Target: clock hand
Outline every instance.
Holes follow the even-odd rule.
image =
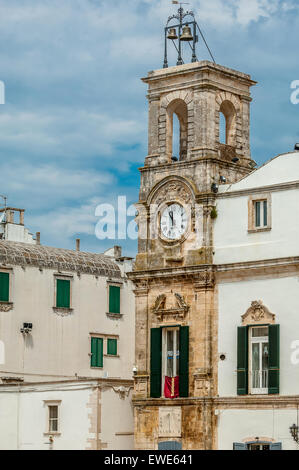
[[[174,225],[173,211],[170,211],[169,214],[170,218],[172,222],[172,228]]]

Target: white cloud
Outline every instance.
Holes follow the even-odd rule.
[[[128,191],[137,198],[139,179],[139,173],[129,174],[130,165],[143,162],[146,153],[147,117],[146,86],[138,80],[152,69],[161,67],[163,60],[163,29],[169,15],[177,12],[177,7],[166,0],[0,0],[0,78],[6,85],[6,105],[0,107],[0,163],[1,189],[15,205],[25,205],[30,224],[48,234],[52,244],[63,245],[63,238],[81,230],[90,237],[94,218],[93,198],[110,201],[116,193]],[[298,2],[291,0],[192,0],[191,5],[184,7],[193,9],[218,62],[253,74],[265,89],[261,93],[267,103],[253,102],[254,118],[262,123],[255,137],[256,148],[265,149],[265,122],[261,116],[268,113],[267,126],[271,128],[272,110],[286,88],[285,99],[289,106],[289,83],[297,78],[296,69],[298,18],[288,21],[287,16],[298,8]],[[279,101],[276,105],[275,119],[278,128],[285,129],[289,114],[281,114]],[[267,146],[280,145],[277,131],[273,139],[267,138]],[[199,59],[205,57],[204,46],[199,43]],[[254,26],[254,35],[248,33],[248,26]],[[115,176],[122,172],[122,179]],[[262,19],[262,27],[257,23]]]
[[[111,163],[111,156],[115,150],[115,146],[125,144],[129,141],[136,143],[142,140],[146,123],[146,116],[144,112],[144,120],[125,116],[121,119],[113,114],[109,115],[85,110],[63,109],[50,109],[42,112],[38,110],[31,112],[26,112],[14,110],[9,113],[5,112],[0,115],[0,147],[20,152],[24,149],[41,157],[58,157],[77,159],[95,155],[108,156]]]

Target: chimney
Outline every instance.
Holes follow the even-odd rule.
[[[22,210],[20,210],[19,215],[20,213],[19,221],[20,225],[24,225],[24,211]]]
[[[36,232],[36,244],[39,245],[40,245],[40,232]]]
[[[76,251],[80,251],[80,239],[76,239]]]
[[[14,221],[14,211],[10,209],[7,209],[6,212],[6,217],[7,223],[12,223],[13,225]]]
[[[122,248],[119,246],[114,246],[114,258],[117,259],[121,258],[122,254]]]

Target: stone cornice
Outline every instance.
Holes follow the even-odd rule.
[[[177,175],[179,170],[183,168],[189,168],[192,166],[197,166],[199,162],[203,162],[216,163],[224,167],[231,168],[235,170],[238,169],[238,171],[244,171],[244,176],[252,171],[248,166],[239,164],[237,167],[235,163],[228,162],[216,157],[215,155],[207,155],[207,156],[189,160],[180,161],[176,163],[165,163],[153,166],[148,166],[140,167],[139,170],[141,173],[146,172],[158,172],[165,171],[169,172],[169,170],[173,170],[173,175]]]
[[[178,76],[192,73],[205,72],[209,72],[220,73],[227,76],[231,78],[232,76],[240,81],[242,81],[251,86],[257,84],[257,82],[251,79],[250,75],[244,73],[230,68],[219,65],[209,61],[201,61],[191,64],[186,64],[182,66],[178,66],[170,67],[166,69],[162,69],[149,72],[147,77],[142,78],[142,82],[149,83],[155,81],[164,80],[168,81],[170,77]]]
[[[130,280],[141,283],[143,290],[146,286],[142,283],[146,280],[149,280],[173,278],[193,278],[194,282],[197,282],[197,276],[199,281],[202,279],[202,275],[205,274],[212,278],[215,274],[218,279],[227,274],[230,275],[234,272],[238,273],[242,272],[243,274],[247,271],[258,270],[263,274],[274,269],[276,273],[279,272],[284,273],[285,269],[289,274],[290,270],[299,271],[299,256],[294,257],[282,258],[273,259],[224,264],[190,266],[170,268],[164,268],[156,270],[133,271],[127,274]],[[148,288],[147,283],[146,288]]]
[[[243,269],[253,269],[273,267],[277,268],[280,267],[294,266],[299,268],[299,255],[294,257],[280,258],[264,260],[252,261],[237,263],[223,264],[219,265],[215,265],[216,269],[214,270],[218,273]]]
[[[264,407],[273,408],[277,408],[292,407],[296,408],[299,404],[299,395],[293,396],[267,395],[247,395],[249,396],[227,397],[195,397],[171,399],[159,398],[155,399],[151,398],[133,398],[132,402],[134,406],[158,407],[165,406],[193,406],[196,404],[206,404],[221,409],[226,407],[230,409],[235,408],[266,408]]]
[[[224,193],[218,193],[217,195],[217,199],[227,199],[225,198],[244,196],[250,195],[258,193],[273,192],[282,191],[299,188],[299,181],[293,181],[295,182],[290,182],[277,184],[266,186],[261,187],[251,188],[240,190],[232,191]]]
[[[187,278],[189,277],[193,277],[197,274],[201,275],[205,273],[213,273],[214,269],[213,265],[200,265],[196,266],[192,266],[173,268],[165,268],[157,270],[135,271],[131,272],[127,274],[130,279],[136,281],[141,281],[145,279],[149,279],[166,278],[175,276],[176,278],[183,277]]]
[[[276,407],[293,406],[296,408],[299,404],[299,395],[292,396],[270,395],[245,395],[247,396],[227,397],[221,397],[213,398],[213,404],[217,407],[221,408],[223,407],[236,408],[261,407]]]

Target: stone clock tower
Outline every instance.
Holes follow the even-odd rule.
[[[217,213],[217,194],[220,184],[234,183],[250,173],[254,166],[250,153],[250,87],[255,84],[248,75],[205,61],[150,72],[143,80],[148,86],[149,116],[149,149],[141,175],[140,197],[137,205],[139,233],[138,253],[134,271],[131,277],[135,284],[136,304],[136,365],[134,402],[135,420],[135,449],[181,448],[186,449],[211,449],[215,446],[214,439],[215,418],[212,409],[213,398],[217,393],[217,282],[213,260],[213,226]],[[176,114],[180,125],[180,153],[173,158],[173,118]],[[225,122],[225,141],[220,144],[220,122]]]

